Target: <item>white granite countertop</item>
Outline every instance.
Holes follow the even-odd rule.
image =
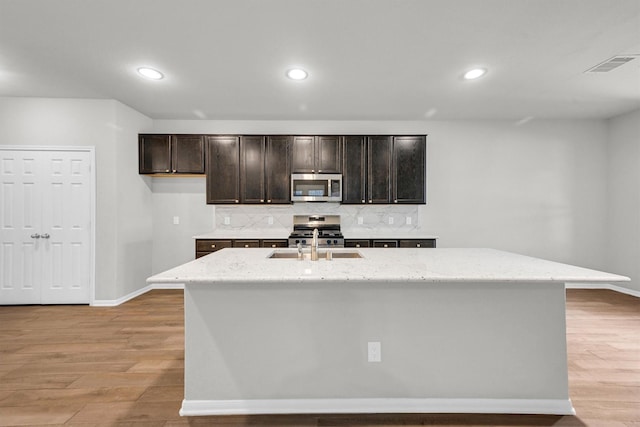
[[[227,248],[195,260],[149,278],[147,283],[213,283],[250,282],[258,284],[276,284],[286,282],[301,283],[327,281],[378,282],[395,283],[418,282],[581,282],[604,283],[628,281],[627,277],[491,249],[450,248],[437,249],[363,248],[357,249],[365,258],[358,259],[346,258],[322,259],[317,261],[290,259],[271,259],[267,258],[274,250],[270,248]],[[354,251],[349,249],[334,249],[333,252]],[[295,249],[282,249],[277,251],[295,252]]]
[[[292,230],[288,229],[278,228],[274,229],[266,228],[263,230],[228,230],[220,229],[194,236],[193,239],[287,239]],[[398,231],[356,230],[342,230],[345,239],[436,239],[439,237],[427,232],[423,232],[418,230],[406,231]]]

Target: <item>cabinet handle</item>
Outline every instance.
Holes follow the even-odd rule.
[[[29,237],[37,239],[41,237],[40,234],[36,233],[34,234],[33,234]]]
[[[212,243],[211,248],[216,248],[216,246],[217,245],[213,244]]]
[[[44,234],[40,236],[44,239],[49,239],[50,237],[51,236],[47,233]]]
[[[419,248],[421,247],[421,244],[419,243],[415,246]]]

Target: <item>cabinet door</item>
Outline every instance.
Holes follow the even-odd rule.
[[[342,168],[343,180],[343,204],[362,204],[367,202],[366,169],[366,160],[367,156],[366,145],[366,138],[363,136],[345,136],[342,143],[343,149],[343,164]]]
[[[340,138],[337,136],[317,136],[315,139],[315,171],[322,173],[341,173],[341,161]]]
[[[420,204],[425,204],[425,172],[426,136],[396,136],[393,142],[393,157],[392,202],[397,203]]]
[[[392,183],[391,179],[392,141],[392,136],[373,136],[368,138],[368,171],[367,175],[368,180],[367,184],[368,190],[368,203],[375,203],[386,204],[390,203],[391,187]]]
[[[261,247],[274,248],[287,248],[288,246],[288,240],[286,239],[270,239],[268,240],[262,240],[261,243]]]
[[[242,136],[240,140],[240,189],[242,203],[265,203],[265,144],[263,136]]]
[[[207,172],[206,179],[207,204],[217,204],[240,203],[239,170],[239,144],[240,138],[237,136],[208,136],[207,141],[206,168]]]
[[[258,240],[234,240],[233,243],[233,247],[236,248],[256,248],[260,247],[260,241]]]
[[[291,138],[287,136],[268,136],[266,144],[266,157],[265,161],[266,169],[265,175],[266,181],[266,202],[273,204],[291,204],[291,192],[290,188],[291,182],[290,178],[291,170],[290,154]]]
[[[171,135],[147,135],[143,134],[139,136],[139,174],[167,173],[171,172]]]
[[[293,136],[292,163],[292,173],[311,173],[315,172],[314,158],[315,152],[314,136]]]
[[[436,239],[400,239],[399,242],[399,248],[436,248]]]
[[[398,245],[398,241],[396,240],[373,240],[371,245],[375,248],[396,248]]]
[[[204,166],[205,162],[205,158],[204,154],[205,150],[204,137],[201,135],[177,135],[173,137],[172,146],[172,172],[177,173],[203,174],[205,171]]]
[[[209,254],[224,248],[232,247],[232,240],[208,239],[196,239],[196,258],[198,258]]]
[[[370,240],[364,239],[347,239],[349,240],[345,240],[345,247],[353,247],[357,248],[364,247],[362,248],[369,247],[370,247]]]

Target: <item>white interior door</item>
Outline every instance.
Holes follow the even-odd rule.
[[[0,175],[2,179],[2,186],[0,190],[0,198],[2,205],[0,258],[2,265],[0,276],[0,304],[40,304],[40,290],[38,278],[41,274],[41,264],[37,258],[39,239],[38,229],[41,215],[38,176],[37,172],[41,152],[26,152],[0,151]]]
[[[1,237],[2,243],[2,273],[0,277],[0,304],[39,304],[90,303],[92,250],[91,240],[92,200],[92,152],[71,150],[11,151],[0,150],[2,165],[0,171],[2,186],[0,197],[3,202]]]

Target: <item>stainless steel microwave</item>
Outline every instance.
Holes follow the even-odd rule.
[[[291,200],[294,202],[342,202],[342,174],[291,174]]]

